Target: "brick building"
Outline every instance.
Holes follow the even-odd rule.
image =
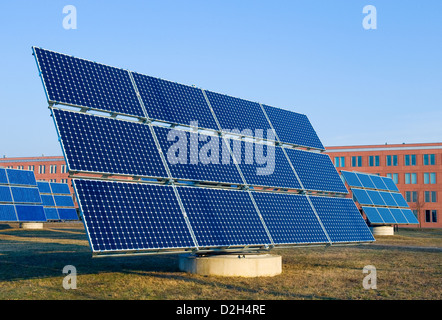
[[[331,158],[337,170],[356,171],[391,177],[394,181],[420,222],[420,226],[424,228],[442,228],[442,143],[418,143],[414,144],[371,145],[357,146],[340,146],[326,147],[326,152]]]

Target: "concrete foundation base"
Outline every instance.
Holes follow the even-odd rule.
[[[228,254],[222,255],[200,256],[188,254],[179,256],[179,270],[187,272],[202,275],[211,275],[233,277],[270,277],[278,275],[282,273],[282,258],[278,255],[264,254],[248,255]]]
[[[39,229],[43,229],[44,224],[42,223],[32,222],[28,222],[26,223],[20,223],[19,227],[23,229],[33,229],[31,230]]]
[[[375,227],[370,227],[370,229],[373,235],[394,235],[394,230],[393,226],[377,226]]]

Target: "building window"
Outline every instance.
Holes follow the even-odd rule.
[[[56,174],[57,166],[58,165],[50,165],[50,174]]]
[[[405,194],[406,201],[410,203],[411,202],[417,202],[418,200],[418,192],[416,191],[406,191]]]
[[[51,179],[48,181],[53,182],[55,183],[56,181],[57,183],[56,179]]]
[[[29,165],[28,168],[28,170],[34,171],[35,167],[34,165]]]
[[[61,179],[61,183],[68,183],[68,179]]]
[[[436,173],[432,172],[434,173],[424,173],[424,184],[436,184]]]
[[[395,184],[398,184],[398,173],[387,173],[387,177],[391,178]]]
[[[425,202],[437,202],[437,192],[435,191],[425,191]]]
[[[13,169],[13,166],[8,166],[5,168]]]
[[[415,166],[416,164],[416,155],[404,155],[404,162],[405,166]]]
[[[435,154],[424,154],[423,157],[423,164],[426,165],[435,165]]]
[[[361,167],[362,165],[362,156],[352,156],[352,167]]]
[[[405,184],[416,184],[417,182],[417,174],[415,173],[405,173]]]
[[[39,165],[38,172],[40,174],[45,174],[45,165]]]
[[[432,223],[436,223],[437,221],[437,210],[425,210],[425,222]]]
[[[398,166],[398,156],[396,155],[387,155],[386,158],[386,165],[389,166]]]
[[[369,156],[369,166],[379,166],[380,164],[380,158],[377,154],[377,156]]]
[[[19,165],[18,164],[17,169],[22,170],[24,169],[24,166],[23,165]]]
[[[61,165],[60,171],[62,172],[60,173],[67,173],[67,166],[65,165]]]

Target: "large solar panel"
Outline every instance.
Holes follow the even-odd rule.
[[[161,177],[167,177],[167,173],[158,152],[148,125],[140,123],[115,119],[56,109],[51,109],[55,120],[64,150],[69,170],[76,171],[83,171],[136,176]]]
[[[288,244],[325,243],[329,242],[325,233],[306,196],[302,195],[290,194],[257,192],[253,192],[253,197],[257,204],[258,208],[269,231],[275,244],[283,245]]]
[[[187,125],[197,122],[197,126],[203,128],[218,130],[216,122],[206,101],[201,89],[180,84],[144,75],[137,73],[133,73],[133,76],[149,118],[176,124]]]
[[[270,244],[270,240],[258,215],[248,192],[233,190],[225,190],[204,188],[186,187],[177,187],[185,209],[193,229],[199,246],[202,247],[222,247],[263,245]]]
[[[368,227],[362,218],[360,213],[352,199],[346,198],[318,197],[316,196],[310,196],[310,199],[319,217],[322,222],[327,233],[333,243],[348,242],[355,242],[374,241],[373,236]]]
[[[263,107],[275,131],[277,136],[281,142],[315,149],[326,150],[320,140],[306,115],[277,108],[263,104]]]
[[[116,68],[90,61],[34,47],[33,49],[39,68],[41,76],[49,103],[57,103],[102,110],[124,114],[143,117],[145,116],[137,97],[128,71]]]
[[[176,197],[172,186],[105,181],[73,179],[73,184],[76,190],[84,221],[93,253],[100,253],[120,251],[136,251],[166,249],[193,248],[195,246]]]
[[[97,254],[140,253],[156,253],[160,252],[265,249],[273,246],[369,242],[374,240],[351,199],[336,198],[336,193],[347,194],[346,189],[327,155],[298,149],[303,148],[324,150],[323,146],[306,116],[253,102],[160,79],[37,48],[33,48],[69,171],[74,176],[73,184],[92,251]],[[56,208],[60,219],[64,210],[73,205],[67,190],[54,192],[54,186],[50,185],[51,193],[45,193],[42,200],[48,210]],[[0,216],[10,215],[10,208],[1,207]],[[63,110],[65,105],[79,107],[76,111]],[[8,198],[7,193],[0,190],[0,197]],[[182,126],[192,126],[186,132]],[[314,197],[318,192],[324,196]]]
[[[195,181],[224,183],[237,185],[243,183],[241,176],[236,166],[230,156],[229,151],[222,139],[217,136],[210,136],[188,131],[158,127],[154,128],[162,151],[165,155],[169,169],[173,178]]]
[[[287,154],[305,189],[307,190],[324,191],[342,193],[348,193],[348,192],[329,156],[325,154],[292,149],[286,149]]]
[[[216,116],[223,131],[229,132],[233,130],[246,136],[256,136],[256,130],[263,130],[263,138],[266,138],[267,130],[272,129],[260,106],[257,102],[253,102],[246,100],[210,91],[204,91]],[[273,139],[274,141],[274,137],[268,137]]]
[[[42,201],[33,171],[12,169],[6,169],[0,168],[0,221],[7,222],[44,222],[46,219],[43,208]]]
[[[347,183],[350,187],[354,198],[360,205],[368,221],[371,225],[388,224],[417,224],[418,222],[412,211],[408,209],[408,204],[391,178],[357,172],[341,171],[342,175]],[[404,208],[409,211],[404,212]]]

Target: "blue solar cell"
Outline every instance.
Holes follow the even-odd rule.
[[[71,196],[68,196],[54,195],[54,199],[57,207],[74,207],[74,205],[73,200]]]
[[[407,219],[409,225],[410,224],[419,224],[419,222],[415,215],[414,214],[410,209],[401,209],[402,212],[405,218]]]
[[[40,193],[52,193],[49,182],[39,181],[37,183],[38,188]]]
[[[151,119],[185,125],[191,125],[191,123],[197,121],[197,127],[218,130],[217,125],[203,94],[201,89],[172,82],[136,73],[132,73],[139,92],[142,99],[148,115]]]
[[[78,217],[77,212],[75,208],[57,208],[58,215],[60,220],[78,220]]]
[[[18,221],[22,221],[22,222],[26,221],[31,222],[42,222],[46,221],[46,218],[44,210],[42,205],[15,205],[18,218]]]
[[[15,210],[14,205],[10,204],[0,204],[0,221],[4,221],[2,222],[9,221],[17,221],[17,216]]]
[[[391,178],[385,177],[381,177],[384,183],[388,189],[390,191],[394,191],[399,192],[399,190],[394,182]]]
[[[362,206],[362,210],[363,210],[370,224],[383,224],[384,222],[378,211],[376,207],[368,207]]]
[[[370,175],[370,177],[372,181],[375,186],[376,189],[381,190],[388,190],[388,188],[383,181],[382,177],[375,175]]]
[[[8,177],[9,183],[12,185],[25,185],[36,186],[37,184],[34,173],[33,171],[24,170],[12,169],[6,169]]]
[[[311,201],[330,238],[332,243],[353,242],[359,242],[374,241],[373,236],[352,199],[346,198],[318,197],[314,196],[310,196]]]
[[[385,206],[386,204],[383,199],[379,192],[374,190],[366,190],[366,191],[368,195],[372,201],[372,204],[376,206]]]
[[[230,139],[230,147],[244,177],[248,185],[261,186],[279,188],[302,189],[281,147],[277,147],[268,145]]]
[[[290,149],[286,149],[287,154],[298,176],[306,190],[327,191],[331,192],[348,193],[346,188],[335,168],[330,158],[327,154],[323,154],[299,150]]]
[[[391,193],[383,191],[379,191],[379,193],[387,206],[397,206],[397,204],[392,195],[391,194]]]
[[[402,207],[409,207],[407,202],[405,200],[402,194],[400,193],[391,193],[391,194],[395,200],[397,204],[397,206]]]
[[[218,137],[208,136],[190,132],[179,130],[160,127],[154,127],[161,148],[166,158],[172,177],[179,179],[184,179],[196,181],[202,181],[219,182],[235,184],[242,184],[243,182],[236,166],[230,156],[227,148],[224,144],[222,139]]]
[[[48,206],[56,207],[55,206],[55,204],[54,199],[52,195],[45,194],[41,194],[41,196],[42,202],[45,207]]]
[[[54,52],[34,47],[34,51],[49,102],[85,107],[131,115],[144,117],[145,116],[137,97],[128,71]]]
[[[397,224],[407,224],[408,222],[404,215],[403,214],[401,209],[397,208],[389,208],[391,213],[396,221]]]
[[[39,203],[41,204],[42,202],[38,188],[26,187],[11,187],[11,191],[14,203]]]
[[[312,208],[305,195],[268,193],[262,192],[253,192],[252,194],[265,223],[275,244],[290,244],[313,243],[328,243],[328,240]]]
[[[353,172],[343,171],[341,171],[341,173],[347,183],[350,187],[363,187],[362,184],[358,178],[357,174]]]
[[[9,186],[0,186],[0,202],[13,202],[12,199],[10,188]]]
[[[131,183],[74,179],[73,183],[78,197],[81,210],[91,246],[94,252],[104,252],[120,250],[139,250],[195,247],[172,187],[161,185],[151,185],[143,183]]]
[[[360,173],[356,173],[361,183],[363,188],[365,188],[376,189],[376,187],[372,181],[369,175]]]
[[[390,224],[396,224],[396,221],[389,209],[390,208],[381,207],[377,207],[377,209],[378,211],[385,223]]]
[[[373,203],[373,202],[364,189],[352,189],[353,195],[356,199],[361,205],[372,205]]]
[[[87,171],[116,174],[121,174],[156,177],[168,177],[148,126],[144,124],[128,121],[119,120],[67,111],[52,109],[70,170]]]
[[[258,215],[248,192],[240,191],[190,187],[177,187],[181,199],[195,235],[199,247],[239,246],[252,245],[261,245],[270,244],[270,240]]]
[[[266,105],[262,105],[278,137],[281,142],[288,143],[296,145],[324,150],[324,146],[320,140],[306,115],[293,112]]]
[[[2,168],[0,168],[0,184],[7,184],[9,183],[8,180],[6,173],[6,169]]]
[[[56,208],[52,208],[44,207],[44,209],[45,215],[47,220],[60,220],[60,218],[59,216]]]
[[[70,194],[70,190],[68,184],[64,183],[55,183],[51,182],[50,184],[51,190],[53,194]]]
[[[209,91],[205,91],[211,106],[223,131],[238,130],[243,134],[247,136],[253,136],[256,134],[256,130],[263,130],[263,137],[266,138],[267,132],[271,127],[260,106],[258,103],[245,100]],[[275,139],[272,137],[268,137],[270,138]]]

